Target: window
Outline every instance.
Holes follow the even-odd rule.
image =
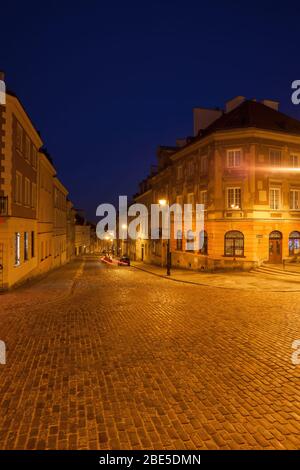
[[[178,251],[182,251],[182,231],[180,230],[177,231],[176,246],[176,250]]]
[[[270,207],[272,210],[276,210],[280,209],[281,196],[281,192],[280,188],[271,188],[270,191]]]
[[[23,152],[23,130],[19,123],[17,123],[16,134],[16,147],[18,151]]]
[[[206,175],[208,171],[208,157],[206,156],[202,156],[200,160],[200,174],[202,175]]]
[[[204,210],[208,209],[207,208],[207,190],[204,190],[200,192],[200,204],[203,204],[204,206]]]
[[[36,184],[34,183],[32,183],[31,192],[31,206],[32,208],[36,208]]]
[[[209,254],[208,253],[208,239],[207,232],[203,230],[199,233],[199,250],[200,254],[205,255]]]
[[[191,159],[188,163],[187,168],[187,175],[188,177],[192,177],[194,173],[194,163]]]
[[[292,256],[299,255],[300,253],[300,232],[296,231],[293,232],[289,234],[289,255]]]
[[[15,202],[19,204],[23,203],[22,202],[22,174],[18,172],[16,172],[15,187]]]
[[[27,261],[29,258],[29,241],[28,232],[24,232],[24,261]]]
[[[270,165],[273,166],[280,166],[281,164],[281,152],[280,150],[272,149],[270,151],[269,157],[270,155]]]
[[[231,209],[240,209],[241,207],[241,188],[235,187],[231,188],[227,188],[227,207]]]
[[[26,160],[30,161],[30,141],[28,136],[26,134],[25,141],[25,156]]]
[[[227,167],[230,168],[240,167],[241,163],[241,150],[239,149],[234,149],[232,150],[228,150],[227,153]]]
[[[16,233],[15,234],[15,266],[19,266],[20,264],[20,233],[18,232]]]
[[[183,175],[182,168],[182,166],[181,165],[177,167],[177,180],[181,180]]]
[[[32,258],[35,257],[35,234],[33,230],[31,233],[31,256]]]
[[[290,166],[293,168],[299,168],[300,164],[300,156],[298,155],[293,154],[291,155],[290,156]]]
[[[224,253],[225,256],[238,257],[243,257],[244,255],[244,236],[241,232],[237,231],[230,231],[225,234]]]
[[[37,151],[35,147],[33,146],[32,145],[31,154],[31,163],[34,169],[35,168],[37,167]]]
[[[299,210],[300,208],[300,190],[299,190],[294,189],[290,191],[290,209],[295,210]]]
[[[186,251],[194,251],[194,247],[195,241],[194,234],[192,230],[188,230],[186,240]]]
[[[27,178],[25,178],[25,183],[24,200],[24,205],[26,206],[30,206],[30,180]]]
[[[56,187],[54,190],[54,204],[57,209],[58,205],[58,199],[59,201],[58,195],[58,191]]]

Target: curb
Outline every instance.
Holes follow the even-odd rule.
[[[257,288],[237,287],[217,286],[204,283],[197,282],[185,280],[177,279],[162,274],[156,273],[141,267],[136,266],[132,264],[131,263],[131,267],[161,278],[167,280],[175,282],[179,282],[192,285],[208,287],[217,289],[230,290],[234,290],[241,291],[239,290],[250,291],[266,292],[281,293],[291,293],[300,292],[300,289],[288,290],[279,290],[281,289],[271,290],[261,289]]]

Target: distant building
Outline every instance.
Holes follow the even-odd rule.
[[[77,212],[76,216],[75,235],[75,255],[78,256],[78,255],[90,253],[91,235],[91,229],[90,225],[88,225],[84,217]]]
[[[76,211],[74,207],[72,202],[69,200],[67,200],[67,261],[70,261],[75,255],[75,231],[76,215]]]
[[[177,234],[177,240],[172,233],[170,241],[172,265],[199,270],[231,268],[235,267],[247,269],[265,262],[280,263],[285,259],[296,259],[300,253],[300,122],[279,112],[277,102],[266,100],[259,102],[239,96],[227,102],[225,110],[198,108],[194,110],[194,136],[179,140],[176,147],[160,147],[157,154],[158,166],[140,185],[140,190],[134,201],[148,205],[164,198],[170,203],[189,204],[203,203],[205,207],[205,220],[203,233],[195,234],[195,242],[202,240],[202,245],[195,243],[192,250],[187,243],[188,234],[184,234],[183,228]],[[130,244],[131,256],[149,263],[165,264],[167,245],[165,240],[150,240],[143,233],[136,242]]]

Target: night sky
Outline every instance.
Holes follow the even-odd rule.
[[[240,94],[250,98],[280,100],[282,111],[300,119],[300,106],[291,105],[291,82],[300,78],[299,55],[299,31],[300,5],[295,2],[281,2],[280,7],[273,2],[232,2],[170,1],[93,1],[89,0],[70,2],[61,0],[44,2],[20,1],[0,3],[0,69],[5,70],[7,86],[17,93],[40,132],[57,168],[59,176],[70,191],[70,196],[77,208],[86,210],[89,218],[95,220],[96,206],[103,202],[114,202],[119,194],[133,195],[136,191],[138,182],[148,174],[150,165],[154,162],[157,145],[173,145],[176,138],[192,135],[192,108],[198,106],[214,107],[223,105],[226,100]]]

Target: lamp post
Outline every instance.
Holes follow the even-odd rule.
[[[121,255],[125,255],[124,254],[128,255],[127,250],[126,248],[126,253],[124,253],[125,238],[124,235],[126,234],[127,228],[127,224],[122,224],[122,228],[121,226],[123,233],[122,232],[123,237],[122,235],[121,246]],[[127,236],[126,238],[126,244],[127,242]]]
[[[166,260],[167,276],[170,276],[171,274],[171,259],[170,242],[170,233],[167,239],[167,255]],[[167,204],[167,200],[165,199],[160,199],[158,202],[160,206],[166,206]]]

